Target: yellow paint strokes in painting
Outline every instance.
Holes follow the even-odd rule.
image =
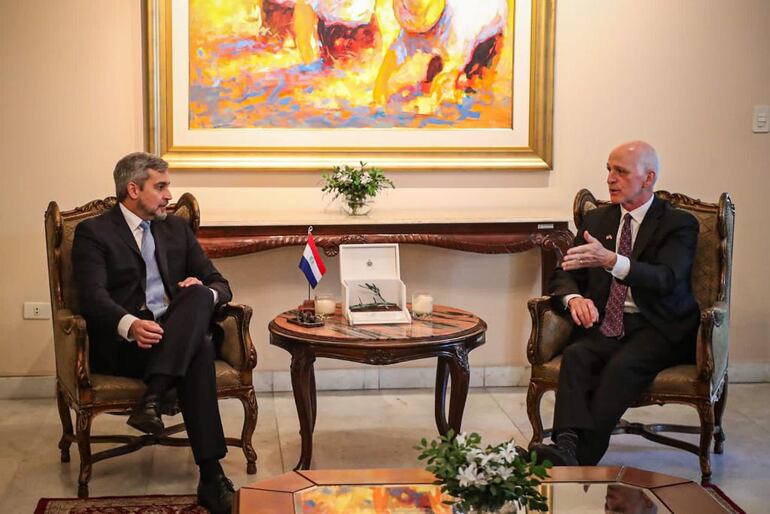
[[[303,63],[290,32],[280,37],[271,33],[261,10],[261,0],[190,0],[190,85],[206,91],[190,102],[190,129],[225,125],[236,127],[296,127],[301,119],[333,119],[343,122],[350,116],[367,117],[382,109],[373,103],[373,86],[386,49],[398,36],[400,28],[393,12],[392,0],[376,0],[375,18],[380,39],[375,47],[361,50],[354,58],[307,66]],[[395,116],[402,113],[444,121],[436,128],[482,128],[511,126],[513,27],[514,0],[509,0],[508,24],[496,70],[479,80],[466,84],[475,90],[475,118],[462,113],[454,102],[438,102],[431,97],[424,81],[430,56],[418,53],[403,65],[389,82],[395,103],[384,107],[386,113]],[[287,111],[285,118],[265,120],[276,112],[271,106],[285,99],[297,111]],[[464,78],[460,83],[464,90],[466,83]]]

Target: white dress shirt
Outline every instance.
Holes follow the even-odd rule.
[[[143,234],[143,229],[141,225],[143,220],[138,216],[127,208],[120,202],[119,207],[136,242],[137,248],[141,250],[141,246]],[[129,330],[134,321],[140,319],[131,314],[126,314],[120,320],[117,327],[117,332],[120,336],[129,341],[135,340],[129,336]],[[218,292],[210,288],[214,297],[214,304],[218,299]],[[169,302],[167,295],[164,295],[164,301],[167,305]]]
[[[642,205],[631,211],[627,211],[621,204],[621,215],[617,233],[615,238],[616,244],[616,251],[620,241],[624,217],[627,213],[631,215],[631,247],[633,248],[640,226],[655,197],[653,195],[649,200]],[[620,280],[624,279],[630,271],[630,261],[629,257],[617,254],[616,262],[612,269],[604,269]],[[640,312],[633,299],[631,287],[628,287],[624,304],[624,312],[629,313],[633,313]],[[568,304],[572,298],[582,296],[578,294],[564,295],[563,301],[566,308]]]

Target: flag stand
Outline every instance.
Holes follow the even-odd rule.
[[[312,233],[314,228],[308,225],[307,234],[307,240],[299,266],[308,281],[308,294],[307,299],[303,303],[304,308],[310,310],[314,310],[314,303],[312,296],[311,289],[315,289],[326,270],[317,247]]]

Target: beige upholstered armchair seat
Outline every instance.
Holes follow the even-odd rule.
[[[694,427],[666,424],[652,424],[644,425],[621,420],[614,433],[634,433],[654,441],[686,450],[699,455],[703,483],[710,481],[711,471],[709,447],[714,438],[714,453],[722,453],[725,436],[722,427],[722,417],[726,403],[728,378],[729,320],[730,288],[734,223],[734,207],[727,193],[723,193],[716,204],[703,202],[683,195],[659,191],[656,195],[693,214],[700,223],[698,244],[691,277],[692,287],[701,309],[701,323],[696,342],[696,360],[694,364],[678,365],[661,371],[635,406],[674,403],[691,405],[699,412],[700,426]],[[533,428],[531,446],[550,434],[550,429],[544,431],[540,413],[540,402],[545,391],[558,389],[561,354],[568,343],[574,325],[569,313],[561,309],[554,309],[550,297],[532,298],[528,303],[533,325],[527,351],[528,359],[532,367],[527,399],[528,415]],[[606,202],[599,202],[588,190],[581,190],[576,196],[573,207],[575,226],[581,226],[584,213]],[[699,445],[659,434],[659,432],[700,433]]]
[[[62,213],[56,203],[51,201],[45,214],[45,221],[57,378],[56,393],[63,434],[59,443],[62,462],[70,462],[69,446],[74,442],[78,444],[80,463],[78,496],[88,496],[88,484],[94,462],[135,451],[144,446],[156,444],[178,446],[190,444],[186,438],[170,436],[184,430],[184,423],[171,426],[159,435],[91,435],[91,425],[94,417],[100,413],[128,414],[145,390],[145,384],[139,379],[90,373],[88,359],[88,339],[85,320],[79,314],[78,296],[72,273],[71,252],[75,229],[79,222],[98,215],[115,206],[117,200],[111,196]],[[243,403],[244,421],[239,438],[227,437],[226,444],[243,448],[247,463],[247,473],[256,473],[256,454],[250,441],[257,422],[257,404],[251,376],[258,359],[248,329],[252,311],[247,305],[227,304],[216,313],[216,320],[224,335],[215,364],[218,399],[237,398]],[[197,202],[191,194],[184,194],[177,203],[169,206],[169,213],[186,219],[195,233],[199,225],[199,211]],[[91,454],[91,443],[123,443],[119,446]],[[76,424],[73,430],[70,408],[75,411]]]

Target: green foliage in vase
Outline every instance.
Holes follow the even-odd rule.
[[[322,191],[333,195],[332,200],[342,195],[347,203],[361,203],[370,197],[374,197],[385,187],[395,187],[392,181],[385,176],[383,170],[373,167],[367,168],[365,163],[361,162],[359,167],[343,166],[334,166],[332,171],[323,174],[324,185]]]
[[[466,512],[472,509],[497,511],[510,502],[520,507],[527,507],[532,511],[548,512],[547,498],[538,491],[543,479],[548,477],[547,469],[552,465],[547,461],[538,466],[536,456],[533,452],[528,461],[517,455],[513,439],[494,446],[480,447],[481,437],[476,433],[455,435],[451,429],[447,435],[428,442],[424,437],[415,449],[421,451],[418,458],[426,461],[426,469],[437,477],[436,484],[441,486],[441,490],[453,498],[449,503],[455,504],[459,509]]]

